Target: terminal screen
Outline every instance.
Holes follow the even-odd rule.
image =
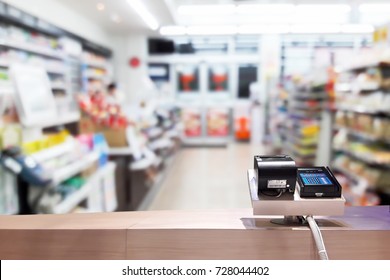
[[[325,173],[301,173],[299,174],[301,178],[303,183],[306,185],[333,185],[331,181],[327,176]]]

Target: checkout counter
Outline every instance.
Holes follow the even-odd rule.
[[[316,247],[309,228],[305,226],[283,226],[271,223],[269,216],[253,216],[253,209],[239,209],[235,210],[120,212],[112,213],[18,216],[0,216],[0,259],[139,259],[218,259],[222,260],[257,259],[318,259]],[[346,207],[343,216],[316,217],[324,239],[330,259],[390,259],[390,206],[379,206],[377,207]]]

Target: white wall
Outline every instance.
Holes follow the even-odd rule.
[[[147,69],[147,36],[134,34],[135,35],[123,36],[118,36],[113,39],[114,62],[115,76],[120,87],[126,95],[126,101],[131,102],[139,101],[147,97],[151,90],[150,85],[144,80],[148,78]],[[136,57],[140,59],[140,66],[134,68],[129,65],[129,61],[132,57]]]
[[[109,48],[113,47],[112,41],[110,35],[101,28],[94,22],[87,19],[82,15],[58,2],[53,0],[6,0],[7,3],[44,20],[61,28],[85,38],[95,43],[97,43]]]

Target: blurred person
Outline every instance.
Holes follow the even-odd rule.
[[[118,90],[116,83],[110,83],[107,88],[107,96],[106,101],[107,99],[107,103],[115,105],[119,105],[123,104],[125,98],[122,92]]]

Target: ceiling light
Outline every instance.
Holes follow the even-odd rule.
[[[242,14],[288,14],[294,11],[294,5],[292,4],[243,4],[237,6],[237,13]]]
[[[240,25],[238,29],[238,33],[241,34],[267,34],[271,33],[276,34],[280,34],[289,33],[290,29],[288,25]]]
[[[236,34],[237,32],[237,27],[235,26],[226,25],[222,26],[214,26],[200,25],[198,26],[189,26],[187,29],[187,33],[190,35],[229,35]]]
[[[102,3],[98,3],[96,7],[98,11],[104,11],[105,9],[105,5]]]
[[[382,4],[376,3],[378,4],[363,4],[359,5],[359,11],[362,13],[389,13],[390,11],[390,4]]]
[[[306,25],[293,25],[291,28],[291,32],[294,33],[306,33],[304,34],[311,33],[315,34],[322,33],[340,33],[341,31],[341,26],[337,24],[336,25],[326,24],[322,25],[318,25],[314,24],[315,25],[310,25],[304,24]]]
[[[185,35],[186,33],[186,28],[183,26],[164,26],[160,28],[160,34],[164,36],[172,36]]]
[[[349,18],[348,14],[332,14],[332,16],[329,16],[329,13],[317,13],[319,14],[311,13],[297,13],[299,14],[295,14],[289,18],[289,22],[292,24],[304,24],[302,23],[311,24],[340,24],[347,23],[349,22]]]
[[[300,5],[296,5],[295,10],[296,13],[303,13],[309,15],[314,13],[315,14],[321,14],[328,13],[332,14],[341,13],[348,13],[352,10],[351,9],[350,5],[342,4],[298,4]]]
[[[374,26],[369,24],[347,24],[341,26],[341,32],[344,33],[358,33],[356,34],[365,33],[373,33],[374,31]]]
[[[178,14],[181,15],[230,15],[235,13],[236,11],[236,7],[237,6],[228,4],[224,5],[222,4],[220,5],[185,5],[179,6],[178,10]]]
[[[127,0],[127,2],[132,8],[141,18],[147,25],[150,29],[155,30],[157,30],[159,26],[159,24],[157,20],[140,0]]]

